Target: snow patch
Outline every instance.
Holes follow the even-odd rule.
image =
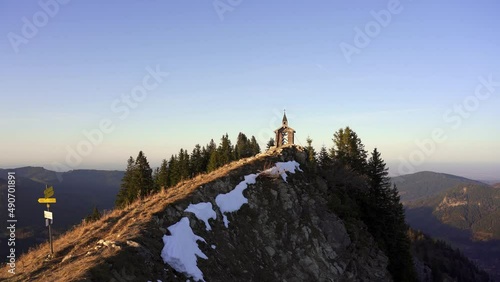
[[[171,234],[170,236],[164,235],[163,237],[164,247],[161,254],[164,262],[168,264],[177,271],[181,272],[197,281],[199,280],[204,281],[203,274],[197,265],[197,257],[208,259],[208,258],[198,247],[197,241],[201,241],[206,242],[203,238],[194,234],[191,228],[187,217],[183,217],[180,221],[168,228]]]
[[[209,231],[211,230],[211,227],[208,221],[208,219],[216,219],[216,214],[212,207],[212,204],[209,202],[201,202],[203,203],[194,204],[190,204],[186,210],[184,211],[194,213],[196,217],[200,220],[204,221],[204,222],[206,226],[206,230]]]
[[[163,240],[165,245],[161,253],[164,262],[168,264],[177,271],[183,273],[188,277],[192,278],[196,281],[204,281],[203,274],[197,265],[197,258],[209,259],[199,248],[197,241],[201,241],[206,242],[203,238],[194,234],[187,217],[183,217],[180,221],[168,228],[171,234],[170,236],[164,235]],[[223,216],[224,225],[228,228],[229,222],[227,218],[226,213],[238,211],[244,203],[248,203],[248,199],[243,196],[243,191],[251,184],[255,184],[257,177],[262,174],[280,175],[286,183],[287,179],[287,172],[294,173],[298,170],[302,172],[299,162],[294,161],[287,162],[279,162],[273,167],[261,173],[246,175],[243,180],[231,191],[225,194],[220,194],[214,199]],[[212,229],[207,219],[216,219],[217,216],[210,202],[204,202],[196,204],[190,204],[184,211],[194,213],[198,219],[204,221],[207,231]],[[211,249],[216,249],[216,245],[211,245]]]
[[[300,164],[298,162],[294,161],[290,161],[286,162],[277,162],[275,166],[271,168],[264,171],[263,173],[265,174],[276,175],[280,175],[285,182],[287,182],[287,176],[286,172],[289,172],[293,174],[298,170],[298,171],[303,172],[300,168]]]
[[[247,188],[249,184],[255,184],[258,174],[251,174],[244,177],[244,180],[239,183],[233,190],[225,194],[219,194],[215,200],[217,205],[218,205],[223,216],[224,225],[228,228],[229,221],[225,213],[234,212],[239,210],[243,204],[248,203],[248,199],[243,196],[243,191]]]

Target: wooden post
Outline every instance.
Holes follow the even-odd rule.
[[[52,239],[51,226],[52,220],[50,219],[46,219],[48,223],[49,240],[50,246],[51,254],[52,256],[54,252],[53,249],[53,244]],[[50,206],[51,205],[47,204],[47,211],[50,211]]]

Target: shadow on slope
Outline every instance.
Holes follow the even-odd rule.
[[[468,257],[489,273],[496,281],[500,281],[500,240],[494,240],[486,242],[474,241],[470,239],[472,236],[471,231],[459,229],[442,223],[433,215],[433,209],[430,207],[418,207],[414,208],[406,208],[405,212],[407,222],[413,229],[421,231],[433,237],[447,242],[455,248],[458,248]]]

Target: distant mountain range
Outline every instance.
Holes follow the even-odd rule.
[[[0,277],[16,281],[194,281],[334,281],[401,281],[412,276],[410,268],[407,276],[391,277],[388,262],[405,258],[403,250],[390,249],[389,245],[405,240],[405,227],[398,232],[392,228],[384,229],[391,238],[386,242],[374,232],[370,233],[369,222],[361,217],[365,196],[365,180],[356,173],[341,166],[320,171],[308,165],[306,151],[297,145],[278,148],[256,156],[232,162],[214,171],[182,182],[178,185],[136,201],[122,209],[118,209],[96,222],[78,226],[56,240],[56,254],[49,260],[42,260],[48,250],[46,245],[32,251],[18,261],[19,269],[14,277],[1,268]],[[412,248],[419,277],[431,278],[435,281],[488,281],[487,275],[459,253],[414,231]]]
[[[400,193],[402,203],[405,203],[428,198],[432,196],[436,196],[445,191],[453,187],[470,184],[477,185],[485,185],[484,183],[458,176],[448,174],[425,171],[412,174],[405,175],[392,178],[392,182],[396,184]]]
[[[0,220],[5,222],[7,218],[7,180],[7,173],[11,171],[16,172],[16,207],[18,255],[26,251],[37,243],[47,240],[47,232],[42,210],[46,210],[46,206],[38,203],[36,199],[45,197],[43,193],[46,184],[54,187],[55,192],[54,196],[57,200],[57,204],[52,204],[50,208],[54,216],[54,222],[53,227],[56,234],[62,233],[81,221],[90,213],[95,205],[100,211],[112,209],[124,172],[120,171],[85,170],[76,170],[63,173],[58,173],[39,167],[23,167],[14,169],[0,169]],[[2,229],[0,236],[0,242],[6,238],[7,233]],[[6,255],[6,248],[0,248],[0,256]]]
[[[500,184],[488,185],[481,182],[453,175],[431,172],[420,172],[413,174],[395,177],[391,180],[397,184],[403,202],[406,208],[406,219],[411,227],[437,238],[442,239],[459,248],[467,256],[475,261],[500,282],[500,219]],[[0,169],[0,220],[5,221],[7,217],[6,197],[7,189],[7,172],[16,171],[16,205],[18,256],[36,244],[47,240],[47,233],[43,216],[44,205],[38,203],[37,199],[42,197],[46,184],[54,187],[57,203],[50,206],[54,214],[54,227],[56,235],[69,229],[91,213],[92,207],[97,206],[100,211],[113,208],[115,199],[120,187],[124,171],[76,170],[59,174],[41,167],[24,167],[13,169]],[[0,245],[4,245],[7,234],[3,229],[0,235]],[[5,248],[0,248],[0,257],[7,254]]]
[[[436,238],[442,239],[461,249],[462,252],[478,263],[500,281],[500,191],[498,184],[490,185],[477,181],[453,175],[431,172],[420,172],[418,173],[396,177],[392,179],[398,187],[402,201],[406,208],[406,218],[411,227],[422,231]]]

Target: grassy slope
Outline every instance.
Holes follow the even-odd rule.
[[[134,248],[126,244],[127,241],[136,241],[140,238],[144,246],[162,244],[160,241],[149,237],[160,237],[164,234],[154,234],[157,236],[144,236],[144,230],[154,230],[161,233],[157,228],[153,228],[154,220],[154,214],[164,210],[166,206],[184,198],[195,191],[200,186],[224,176],[236,169],[266,157],[262,155],[232,163],[206,175],[201,175],[191,180],[180,183],[166,192],[162,192],[144,199],[135,202],[125,209],[112,211],[98,221],[88,224],[80,224],[54,241],[55,253],[51,259],[46,259],[49,252],[49,246],[45,243],[33,249],[27,254],[22,256],[17,262],[16,276],[12,276],[7,273],[8,268],[4,267],[0,272],[0,280],[8,278],[12,281],[69,281],[69,276],[74,281],[79,281],[88,277],[90,271],[98,269],[107,259],[125,252],[134,252]],[[96,251],[96,244],[100,239],[119,242],[120,248],[101,248]],[[133,258],[137,257],[132,254],[125,257]],[[118,277],[124,274],[116,273]]]

